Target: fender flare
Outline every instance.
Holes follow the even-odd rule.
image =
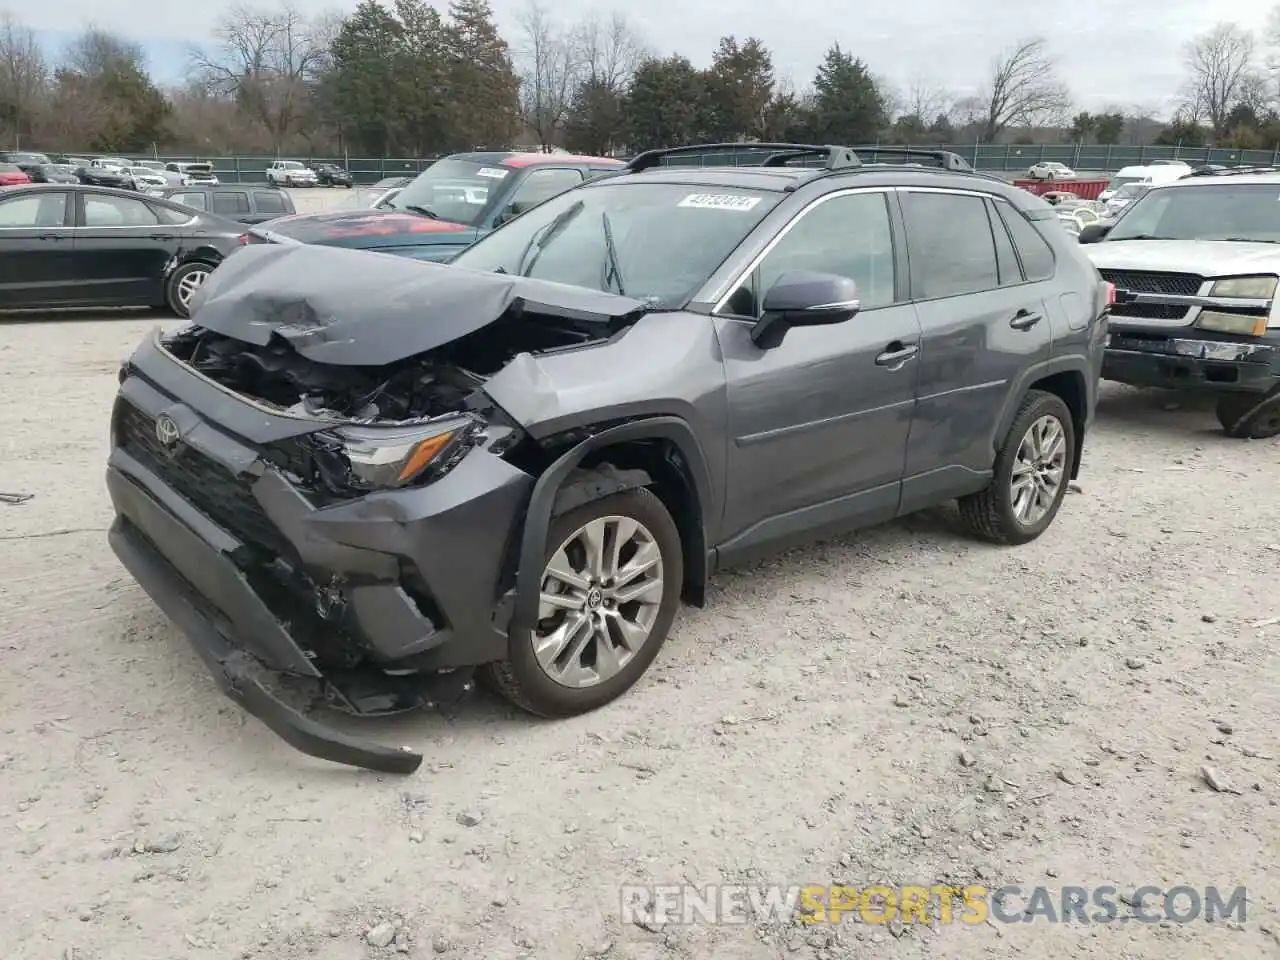
[[[1042,362],[1027,369],[1007,393],[996,428],[989,440],[993,459],[996,455],[1004,438],[1008,432],[1019,407],[1033,383],[1046,377],[1062,373],[1075,373],[1081,377],[1086,393],[1085,423],[1081,424],[1078,432],[1072,478],[1076,476],[1081,459],[1085,429],[1087,428],[1091,402],[1095,398],[1090,394],[1089,387],[1092,371],[1085,356],[1063,356]]]
[[[699,502],[704,549],[707,541],[707,520],[711,506],[711,481],[702,449],[689,425],[681,417],[657,416],[616,425],[586,438],[557,458],[537,479],[531,494],[521,539],[514,605],[508,631],[531,630],[536,623],[540,580],[550,523],[557,497],[565,481],[589,452],[605,446],[626,441],[664,439],[676,444],[689,466]],[[634,487],[642,471],[619,471],[609,492]]]

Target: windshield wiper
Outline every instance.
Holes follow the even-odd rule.
[[[516,272],[521,276],[528,276],[548,244],[566,225],[584,209],[584,203],[580,200],[562,212],[542,228],[534,233],[517,259]]]
[[[427,208],[419,205],[411,204],[404,204],[401,208],[427,217],[436,220],[440,220],[439,215]]]
[[[607,289],[611,281],[616,288],[619,295],[625,296],[626,292],[618,261],[617,252],[610,220],[606,212],[601,212],[602,231],[604,236],[606,257],[604,281]]]
[[[1136,234],[1136,235],[1117,237],[1108,237],[1109,240],[1121,241],[1122,240],[1173,240],[1174,238],[1145,234]]]
[[[1237,242],[1260,243],[1266,243],[1273,244],[1280,243],[1280,240],[1249,237],[1228,237],[1222,242]]]

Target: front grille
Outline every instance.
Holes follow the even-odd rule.
[[[1111,313],[1113,317],[1119,318],[1128,317],[1148,319],[1171,320],[1176,320],[1185,318],[1189,311],[1189,307],[1178,305],[1142,303],[1117,303],[1112,306]]]
[[[1141,271],[1109,270],[1100,270],[1102,277],[1113,284],[1118,288],[1140,293],[1170,294],[1174,295],[1193,296],[1197,294],[1204,281],[1203,277],[1191,274]]]
[[[119,445],[155,473],[174,490],[221,527],[245,542],[263,547],[278,555],[290,555],[292,551],[288,542],[268,517],[250,490],[248,478],[239,477],[201,452],[183,444],[170,451],[155,437],[155,420],[129,403],[121,401],[117,413],[116,434]]]

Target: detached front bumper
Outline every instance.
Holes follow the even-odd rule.
[[[1186,327],[1169,334],[1146,327],[1118,327],[1113,319],[1103,362],[1102,379],[1145,387],[1184,389],[1193,388],[1207,391],[1266,393],[1280,383],[1280,330],[1269,331],[1263,338],[1234,337]]]
[[[475,449],[448,474],[426,487],[379,493],[322,507],[312,503],[272,459],[300,424],[253,408],[186,371],[152,343],[133,357],[147,375],[126,377],[113,416],[113,443],[105,480],[117,515],[109,541],[123,564],[194,645],[224,690],[299,750],[334,761],[393,772],[410,772],[422,759],[414,753],[355,740],[303,716],[272,696],[262,681],[274,674],[315,684],[334,705],[352,714],[377,715],[446,702],[468,690],[474,666],[504,657],[509,603],[500,585],[533,479],[482,448]],[[155,419],[163,413],[180,429],[181,439],[166,448],[155,433]]]

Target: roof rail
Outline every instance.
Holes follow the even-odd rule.
[[[932,161],[932,165],[948,170],[962,172],[974,172],[973,165],[955,152],[907,147],[857,147],[857,154],[868,163],[894,162],[899,163],[911,163],[928,160]],[[881,157],[893,158],[887,161]]]
[[[1195,168],[1178,179],[1212,176],[1226,176],[1271,173],[1280,173],[1280,169],[1273,166],[1246,165],[1219,169],[1215,169],[1210,166]]]
[[[758,165],[775,167],[786,165],[787,161],[803,157],[823,157],[822,169],[831,170],[862,166],[859,157],[851,148],[841,146],[770,142],[732,142],[690,145],[644,151],[630,160],[626,169],[630,172],[637,172],[659,166],[664,158],[675,155],[685,155],[703,153],[726,153],[752,151],[774,151]]]

